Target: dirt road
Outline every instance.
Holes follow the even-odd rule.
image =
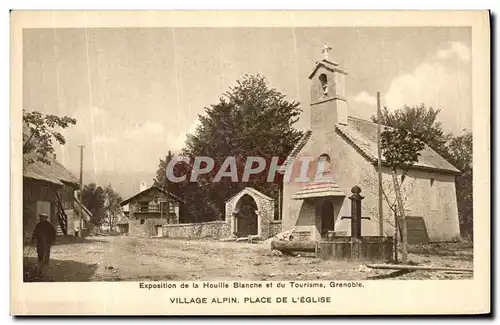
[[[34,250],[25,251],[25,281],[137,281],[182,280],[350,280],[376,278],[383,278],[392,271],[384,270],[373,270],[366,268],[361,262],[325,261],[310,257],[271,256],[268,246],[261,244],[255,244],[201,240],[147,239],[123,236],[114,237],[100,236],[63,242],[53,247],[51,257],[51,265],[42,279],[34,277],[33,266],[36,260]],[[460,256],[428,256],[411,254],[410,259],[426,265],[460,267],[472,267],[472,258]],[[430,272],[419,271],[397,277],[397,279],[444,279],[471,278],[472,274],[454,274],[442,272]]]

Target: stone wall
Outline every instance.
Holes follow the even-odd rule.
[[[129,224],[120,224],[116,226],[116,231],[121,234],[128,234],[129,230]]]
[[[282,221],[280,220],[274,220],[270,222],[269,227],[269,237],[272,237],[282,232]]]
[[[262,239],[266,239],[272,236],[271,233],[271,222],[274,218],[274,201],[271,201],[257,197],[256,200],[259,207],[258,215],[260,228],[259,235]]]
[[[230,237],[231,234],[230,229],[230,223],[223,221],[212,221],[210,222],[198,223],[176,224],[168,224],[163,226],[163,236],[171,238],[204,238],[209,237],[218,239]]]
[[[135,237],[146,237],[157,236],[158,234],[156,227],[157,226],[166,224],[166,219],[154,218],[137,218],[139,219],[134,218],[130,218],[129,223],[129,235]],[[141,225],[141,219],[143,223]]]

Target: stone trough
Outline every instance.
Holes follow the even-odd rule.
[[[314,252],[316,257],[327,260],[329,259],[355,261],[393,261],[393,247],[394,245],[392,237],[379,237],[377,236],[356,238],[340,236],[334,237],[320,241],[272,241],[271,245],[271,249],[280,251],[285,254],[290,254],[302,252]]]
[[[393,251],[394,245],[393,238],[391,237],[368,236],[368,237],[355,238],[351,237],[335,237],[325,240],[317,242],[317,247],[316,252],[318,258],[325,259],[330,259],[356,261],[393,261]]]
[[[335,236],[332,230],[327,236],[318,241],[273,241],[271,247],[284,253],[303,252],[309,252],[314,251],[317,257],[324,259],[330,259],[356,261],[393,261],[394,242],[392,237],[374,236],[362,236],[361,225],[362,219],[370,219],[361,216],[361,202],[363,198],[360,194],[361,190],[358,186],[354,186],[351,191],[354,194],[349,198],[351,201],[351,216],[341,217],[344,219],[350,219],[351,223],[351,236]]]

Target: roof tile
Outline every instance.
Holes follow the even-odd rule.
[[[349,116],[348,119],[348,125],[338,124],[335,127],[342,137],[358,149],[361,154],[372,163],[378,162],[377,145],[377,124],[361,119]],[[431,169],[456,173],[460,171],[447,161],[431,148],[426,145],[424,149],[420,152],[419,160],[414,167],[417,168]],[[312,130],[307,130],[288,156],[283,165],[277,171],[284,172],[290,167],[297,156],[310,138],[312,134]]]
[[[353,117],[349,117],[347,126],[338,124],[337,123],[336,128],[344,137],[348,139],[350,143],[360,150],[365,157],[372,162],[378,162],[377,143],[377,124],[372,122]],[[458,172],[460,171],[442,157],[426,144],[424,148],[420,153],[418,161],[413,167],[439,170],[451,172]],[[382,156],[382,160],[384,163],[384,159]]]
[[[54,158],[46,158],[51,162],[49,164],[36,160],[30,163],[28,161],[29,157],[23,157],[23,177],[29,178],[37,180],[44,181],[59,185],[63,185],[65,183],[73,184],[79,186],[79,180],[61,164]]]
[[[345,196],[345,193],[343,191],[335,181],[331,173],[324,173],[323,177],[315,179],[310,182],[292,196],[292,199],[298,200],[302,199],[322,197],[333,196]]]

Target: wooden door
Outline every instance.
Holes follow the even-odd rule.
[[[334,208],[333,203],[329,200],[325,200],[322,205],[321,214],[321,235],[323,236],[327,235],[328,231],[333,231],[334,229]]]
[[[163,237],[163,230],[162,226],[156,226],[156,230],[157,234],[155,234],[159,237]]]

